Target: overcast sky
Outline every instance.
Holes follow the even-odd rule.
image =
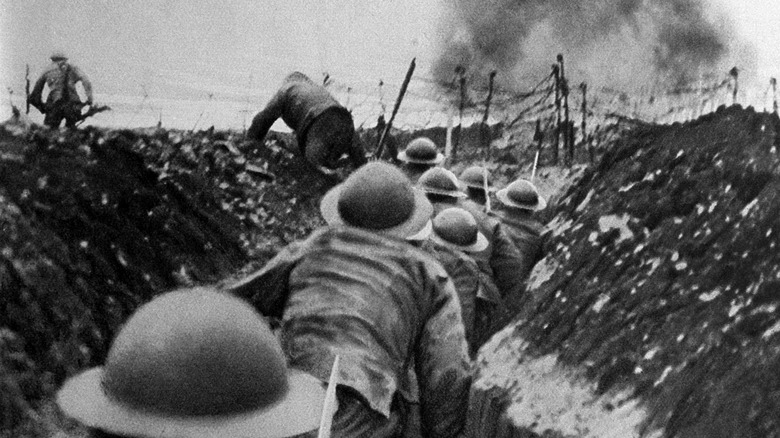
[[[25,63],[31,64],[33,80],[46,65],[52,49],[62,49],[89,74],[98,93],[141,94],[145,92],[176,97],[209,92],[238,94],[271,82],[274,88],[287,72],[298,69],[314,76],[326,71],[346,82],[363,80],[372,83],[381,78],[399,83],[412,57],[418,57],[418,75],[425,75],[431,60],[441,9],[437,0],[202,0],[0,0],[0,84],[23,93]],[[780,0],[709,0],[723,8],[733,18],[742,37],[755,44],[759,59],[756,74],[767,76],[780,74]]]

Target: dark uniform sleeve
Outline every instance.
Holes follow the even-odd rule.
[[[490,265],[494,275],[495,283],[503,297],[512,299],[517,298],[518,294],[522,293],[524,286],[526,261],[525,256],[516,246],[504,228],[500,223],[496,223],[494,228],[493,245],[493,252],[490,259]]]
[[[458,298],[452,282],[441,268],[433,285],[434,291],[433,306],[423,327],[415,359],[420,392],[421,412],[421,421],[424,436],[437,438],[442,437],[453,437],[461,433],[465,423],[471,379],[471,365],[468,354]]]
[[[32,91],[29,96],[30,104],[36,108],[41,112],[44,113],[45,111],[42,100],[42,95],[44,87],[46,83],[46,79],[45,74],[39,77],[36,82]]]
[[[294,243],[287,246],[261,269],[239,280],[221,287],[225,290],[247,300],[263,315],[275,318],[281,318],[288,295],[288,281],[291,272],[296,265],[298,257],[299,244]]]
[[[247,139],[255,140],[259,142],[263,141],[266,135],[275,121],[281,117],[287,100],[287,87],[282,87],[272,98],[267,104],[265,108],[256,114],[247,132]]]

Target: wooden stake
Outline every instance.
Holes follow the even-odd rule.
[[[558,65],[554,64],[552,67],[555,80],[555,96],[556,118],[556,122],[555,135],[553,143],[553,164],[557,166],[559,151],[559,142],[561,123],[561,110],[560,87],[560,71]]]
[[[392,126],[395,117],[399,109],[407,88],[416,66],[416,58],[413,58],[411,62],[402,85],[389,121],[387,123],[379,139],[376,152],[374,158],[376,159],[380,159],[384,148],[384,141]],[[395,162],[396,156],[394,153],[390,160]]]
[[[336,389],[338,382],[339,372],[340,356],[336,355],[333,364],[329,379],[322,411],[319,429],[317,437],[320,438],[330,438],[331,435],[332,421],[338,406],[336,399]]]

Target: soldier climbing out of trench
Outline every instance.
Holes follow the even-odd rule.
[[[280,118],[295,132],[298,146],[297,150],[289,150],[302,156],[315,168],[325,174],[332,174],[334,170],[342,164],[341,158],[345,153],[355,168],[367,163],[365,152],[356,135],[351,113],[334,98],[324,86],[315,83],[302,73],[294,71],[285,78],[281,87],[261,111],[256,114],[246,134],[250,144],[245,144],[243,150],[260,147],[274,122]]]
[[[84,118],[81,113],[82,107],[93,104],[93,95],[91,82],[85,74],[76,66],[68,62],[68,58],[63,52],[55,51],[50,58],[52,63],[49,67],[37,80],[32,91],[28,97],[30,104],[36,108],[45,115],[44,124],[51,127],[58,128],[64,119],[66,123],[66,127],[70,128],[75,127],[77,122]],[[81,82],[87,100],[82,104],[76,85]],[[42,99],[45,86],[48,86],[49,91],[45,104]]]
[[[333,436],[360,437],[395,437],[421,430],[426,437],[451,437],[460,435],[464,426],[471,379],[471,368],[458,297],[452,281],[442,266],[427,254],[411,245],[406,239],[426,237],[430,233],[432,208],[422,192],[415,190],[402,171],[387,163],[375,161],[360,168],[324,196],[319,207],[328,226],[316,231],[305,240],[287,246],[261,269],[226,287],[229,291],[246,298],[264,315],[282,319],[279,335],[290,365],[309,373],[324,381],[329,379],[330,365],[338,354],[341,372],[337,394],[339,405],[333,421]],[[415,425],[414,415],[420,410],[420,425]]]

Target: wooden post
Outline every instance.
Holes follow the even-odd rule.
[[[555,80],[555,96],[556,118],[556,124],[553,145],[553,155],[552,160],[554,165],[558,165],[559,145],[561,123],[561,110],[560,87],[560,71],[558,65],[555,63],[552,67]]]
[[[416,66],[416,58],[413,58],[409,67],[395,103],[395,105],[390,118],[378,141],[377,149],[375,155],[374,154],[375,159],[380,159],[384,148],[384,141],[392,126],[392,124],[398,111]],[[396,161],[397,151],[391,151],[391,161]]]
[[[574,148],[573,141],[573,125],[570,121],[569,106],[568,101],[569,91],[568,82],[565,76],[564,59],[562,54],[557,54],[557,60],[560,66],[560,73],[561,91],[563,99],[564,117],[564,148],[567,156],[566,160],[569,166],[573,164]]]
[[[544,134],[541,128],[541,123],[540,119],[536,119],[536,125],[533,139],[537,145],[537,150],[536,155],[537,157],[541,155],[542,147],[543,146]]]
[[[739,71],[737,67],[735,66],[730,70],[729,74],[732,76],[734,85],[733,87],[732,100],[732,105],[736,104],[737,100],[738,88],[738,81]]]
[[[497,73],[495,70],[490,72],[489,76],[488,93],[485,105],[486,105],[485,110],[480,128],[481,139],[485,149],[485,159],[490,160],[490,152],[491,134],[488,122],[491,101],[493,92],[494,80]]]
[[[777,90],[777,83],[776,78],[772,77],[771,79],[770,77],[770,84],[772,89],[773,97],[773,113],[777,114],[778,112]]]
[[[456,73],[458,76],[460,98],[459,107],[459,121],[456,132],[457,132],[453,146],[453,155],[457,155],[457,150],[460,143],[461,138],[462,134],[462,122],[465,102],[466,94],[466,86],[465,69],[461,66],[456,67]]]
[[[30,110],[31,103],[30,102],[30,84],[29,73],[30,71],[29,64],[26,64],[25,86],[26,100],[26,114],[29,114]]]
[[[581,107],[582,117],[581,128],[582,142],[583,146],[587,149],[589,155],[590,163],[593,163],[594,159],[594,156],[590,141],[588,137],[587,130],[587,117],[588,113],[587,100],[587,84],[584,82],[580,84],[580,88],[582,92],[582,102]]]

